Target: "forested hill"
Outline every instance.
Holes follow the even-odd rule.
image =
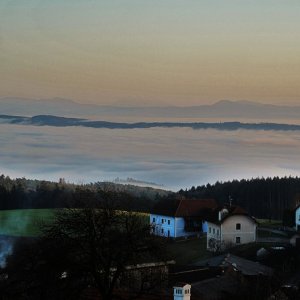
[[[300,178],[296,177],[285,177],[283,178],[276,177],[272,178],[259,178],[247,180],[237,180],[225,182],[218,182],[212,185],[209,184],[192,188],[188,190],[180,190],[179,194],[188,198],[215,198],[219,204],[229,203],[230,199],[233,204],[239,205],[248,210],[250,214],[258,218],[282,219],[284,211],[288,209],[294,209],[298,202],[300,204]]]
[[[98,121],[92,121],[87,119],[71,118],[49,115],[39,115],[31,117],[21,116],[0,115],[0,122],[4,124],[20,125],[64,127],[75,126],[94,128],[117,129],[137,129],[160,128],[181,128],[204,129],[208,129],[232,131],[243,129],[244,130],[274,131],[300,131],[300,125],[298,124],[265,123],[244,123],[231,121],[229,122],[216,122],[218,123],[210,122],[149,122],[127,123],[116,122]]]
[[[156,200],[167,195],[172,192],[154,188],[112,183],[108,182],[99,182],[79,185],[67,183],[62,179],[58,182],[43,181],[35,180],[30,180],[23,178],[12,179],[7,176],[0,175],[0,210],[11,209],[42,208],[58,208],[72,206],[77,206],[79,202],[83,205],[82,201],[107,197],[117,201],[122,204],[124,209],[130,208],[139,211],[149,211]]]
[[[231,198],[232,203],[244,207],[249,213],[257,218],[261,218],[282,219],[285,210],[292,209],[300,202],[300,178],[289,177],[281,178],[277,177],[273,178],[259,178],[247,180],[237,180],[225,182],[217,182],[212,185],[209,184],[192,188],[188,190],[180,190],[177,194],[159,189],[129,185],[99,182],[82,185],[69,184],[62,180],[58,182],[54,182],[34,180],[28,180],[24,178],[14,179],[1,175],[0,178],[0,210],[7,209],[32,208],[58,208],[73,205],[77,205],[79,200],[108,197],[116,200],[122,204],[124,209],[132,209],[138,211],[149,212],[155,203],[159,199],[180,197],[191,198],[214,198],[220,204],[228,204]]]

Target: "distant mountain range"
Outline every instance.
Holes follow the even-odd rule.
[[[228,130],[236,130],[240,129],[253,130],[300,130],[300,125],[292,124],[266,123],[252,123],[230,122],[220,122],[216,123],[202,122],[140,122],[134,123],[97,121],[91,121],[87,119],[73,118],[69,118],[50,115],[39,115],[31,117],[20,116],[0,115],[0,124],[15,124],[22,125],[45,126],[63,127],[72,126],[77,126],[95,128],[120,129],[142,129],[158,127],[165,128],[186,127],[194,129],[205,129]]]
[[[248,101],[235,101],[223,100],[211,105],[188,106],[184,107],[170,106],[159,107],[117,106],[108,106],[89,104],[83,104],[77,103],[71,100],[58,98],[38,100],[21,98],[0,98],[0,113],[6,115],[23,115],[27,116],[40,115],[57,115],[67,117],[89,118],[91,116],[104,119],[109,116],[117,119],[121,117],[138,117],[141,121],[145,118],[159,118],[163,119],[176,118],[201,118],[226,119],[235,120],[243,118],[263,121],[267,120],[286,119],[294,120],[299,118],[300,114],[300,106],[288,106],[264,104]]]

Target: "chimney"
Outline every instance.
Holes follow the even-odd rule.
[[[218,213],[218,221],[221,221],[222,219],[222,214],[220,210]]]
[[[191,294],[191,285],[190,285],[186,283],[179,283],[179,284],[173,287],[174,295],[174,300],[190,300]]]
[[[223,208],[223,209],[219,211],[218,216],[218,220],[221,221],[227,214],[228,216],[229,211],[225,208]]]

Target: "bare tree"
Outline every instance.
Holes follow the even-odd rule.
[[[43,238],[47,240],[51,240],[64,249],[68,262],[65,274],[66,278],[79,271],[84,280],[98,289],[104,300],[113,299],[115,289],[119,280],[126,271],[127,265],[134,265],[138,263],[156,259],[161,255],[160,248],[154,237],[150,235],[149,223],[141,215],[137,213],[118,210],[118,206],[111,199],[91,205],[93,208],[88,207],[79,209],[66,209],[58,211],[52,224],[43,228],[44,235]]]

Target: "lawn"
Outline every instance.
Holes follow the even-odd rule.
[[[287,238],[288,236],[288,234],[283,231],[281,232],[274,232],[260,229],[258,230],[257,231],[257,237],[260,238]]]
[[[206,259],[212,256],[212,253],[206,250],[206,236],[202,236],[204,237],[184,240],[170,240],[167,244],[167,248],[166,250],[171,259],[175,260],[178,265],[182,265],[191,264],[197,261]]]
[[[0,211],[0,235],[19,236],[25,236],[34,237],[40,235],[39,225],[41,222],[50,223],[55,213],[55,209],[17,209],[15,210],[4,210]],[[139,213],[144,223],[147,224],[149,223],[149,214],[143,213]]]
[[[269,227],[273,228],[274,227],[278,227],[282,226],[282,221],[280,220],[261,219],[257,219],[257,221],[259,225],[259,226],[264,227]]]
[[[39,225],[40,221],[46,222],[50,222],[53,216],[55,210],[51,209],[19,209],[15,210],[6,210],[0,211],[0,235],[19,236],[36,236],[40,234]]]

